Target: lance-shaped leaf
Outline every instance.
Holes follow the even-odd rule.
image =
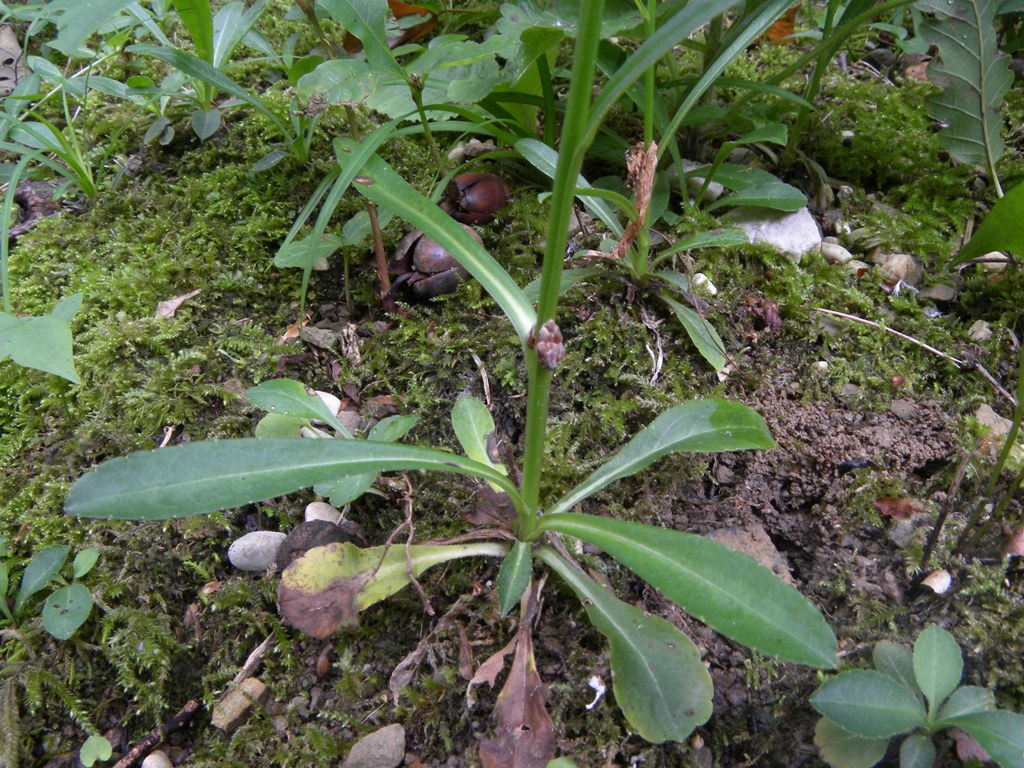
[[[748,407],[738,403],[718,400],[704,400],[680,404],[659,415],[650,425],[635,435],[633,439],[609,460],[549,509],[552,513],[563,512],[615,481],[644,469],[658,459],[672,452],[717,452],[748,449],[767,449],[776,445],[762,417]]]
[[[664,292],[658,297],[668,305],[683,326],[694,345],[707,362],[717,371],[721,371],[725,367],[727,359],[724,353],[724,342],[709,321],[694,310],[669,297]],[[658,272],[659,276],[665,277],[663,273]]]
[[[528,543],[521,541],[516,541],[500,566],[496,584],[499,598],[499,615],[503,617],[518,603],[530,582],[532,567],[532,558],[531,547]]]
[[[456,436],[466,455],[472,460],[491,466],[497,471],[507,475],[507,471],[505,467],[492,461],[488,451],[488,442],[494,438],[495,428],[493,419],[485,404],[477,398],[466,394],[458,399],[452,411],[452,423]]]
[[[1007,250],[1024,257],[1024,184],[1018,184],[995,203],[970,240],[950,263],[952,268],[992,251]]]
[[[856,735],[872,739],[887,738],[914,730],[927,724],[927,719],[922,703],[907,689],[883,673],[872,670],[853,670],[827,680],[811,697],[810,702],[815,709],[845,730]]]
[[[536,321],[536,314],[521,290],[505,269],[458,223],[403,179],[381,158],[375,156],[368,159],[355,181],[355,188],[372,201],[398,215],[436,241],[478,281],[505,313],[524,344]],[[338,160],[344,169],[346,163],[345,152],[338,151]],[[336,148],[344,143],[340,140],[336,144]]]
[[[291,563],[283,572],[278,590],[278,603],[283,616],[294,626],[305,634],[318,638],[327,638],[342,627],[356,625],[359,612],[395,593],[410,583],[410,575],[417,577],[434,565],[460,558],[475,556],[503,556],[508,546],[497,542],[479,542],[457,545],[425,545],[360,548],[346,541],[313,548]]]
[[[506,491],[517,505],[523,504],[515,486],[503,475],[488,467],[456,454],[425,448],[364,440],[323,440],[259,439],[254,438],[190,443],[112,459],[80,478],[72,487],[65,501],[65,512],[75,516],[126,519],[166,519],[210,512],[274,497],[350,474],[417,469],[471,475],[494,483]]]
[[[360,40],[367,60],[373,68],[405,80],[405,73],[392,52],[387,38],[386,25],[389,8],[387,3],[382,0],[320,0],[320,4],[328,14],[343,25],[352,35]]]
[[[918,0],[915,8],[932,15],[920,24],[918,34],[928,43],[938,47],[938,55],[929,64],[926,71],[929,80],[943,90],[925,100],[929,116],[946,125],[938,134],[939,140],[957,160],[969,164],[987,165],[991,170],[1006,149],[1001,135],[1002,121],[999,108],[1013,81],[1013,76],[1008,67],[1008,57],[999,56],[994,21],[999,0]]]
[[[713,685],[709,673],[701,661],[698,649],[686,635],[662,618],[649,615],[617,598],[549,549],[541,549],[537,555],[570,585],[582,602],[592,623],[610,642],[615,700],[630,723],[644,739],[653,743],[683,740],[698,726],[706,722],[712,712]]]
[[[600,548],[658,589],[668,598],[692,615],[721,633],[753,649],[798,663],[827,668],[834,667],[837,644],[834,634],[817,608],[797,591],[751,558],[705,537],[643,524],[579,514],[543,515],[538,526],[540,531],[554,531],[581,539]]]

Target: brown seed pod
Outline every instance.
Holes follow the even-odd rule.
[[[442,206],[458,221],[468,224],[483,224],[493,220],[497,212],[507,204],[510,191],[506,182],[495,174],[480,172],[468,172],[456,176],[449,184],[446,190],[446,199]]]
[[[400,275],[395,284],[406,284],[417,297],[430,298],[454,291],[462,280],[468,273],[442,246],[419,230],[412,230],[400,242],[396,249],[395,258],[389,265],[389,271]],[[476,231],[464,223],[463,228],[482,245],[482,239]]]
[[[565,354],[565,349],[561,332],[554,320],[548,320],[540,329],[533,330],[527,340],[527,346],[536,352],[541,367],[548,370],[555,370]]]

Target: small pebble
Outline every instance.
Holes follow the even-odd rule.
[[[921,298],[946,303],[953,301],[957,295],[957,291],[955,287],[947,284],[936,284],[923,289],[919,294]]]
[[[870,265],[862,260],[852,259],[844,265],[848,273],[855,277],[857,277],[871,269]]]
[[[923,272],[911,255],[898,253],[889,255],[880,266],[880,270],[886,277],[912,285],[917,285]]]
[[[143,760],[141,764],[141,768],[173,768],[173,764],[167,754],[159,750],[155,750],[147,755]]]
[[[930,588],[935,594],[942,594],[946,592],[951,585],[951,575],[946,570],[937,570],[928,575],[922,582],[922,585]]]
[[[232,543],[228,551],[228,560],[235,568],[245,571],[264,571],[270,568],[276,561],[279,547],[286,537],[283,532],[263,531],[255,531],[244,535]]]
[[[814,363],[814,368],[816,372],[820,373],[824,373],[828,371],[829,365],[827,361],[821,360]]]
[[[823,242],[820,248],[821,254],[826,261],[833,264],[846,264],[853,260],[853,254],[848,250],[838,243],[828,242]]]
[[[310,502],[305,509],[304,518],[306,522],[317,520],[327,521],[336,525],[341,522],[342,516],[341,512],[331,505],[325,502]]]
[[[316,393],[321,400],[328,408],[333,415],[337,416],[341,408],[341,400],[336,396],[327,392],[317,390]]]
[[[985,321],[981,320],[976,320],[970,327],[967,332],[968,336],[975,342],[981,343],[988,340],[993,336],[993,332],[989,324]]]
[[[717,295],[718,289],[705,274],[699,272],[693,275],[693,285],[702,293],[709,296]]]
[[[1006,267],[1008,262],[1008,257],[1004,254],[998,251],[994,251],[985,254],[982,258],[981,264],[984,269],[991,272],[996,273],[1003,271]]]

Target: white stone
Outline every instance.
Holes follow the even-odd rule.
[[[705,179],[706,178],[689,174],[695,169],[703,166],[695,162],[683,159],[683,167],[686,175],[687,192],[691,197],[695,197],[704,185]],[[724,194],[725,189],[721,183],[712,180],[708,185],[702,198],[704,202],[712,202],[720,198]]]
[[[245,571],[264,571],[268,569],[276,562],[278,549],[286,537],[286,533],[269,531],[255,531],[244,535],[232,543],[228,551],[229,562],[237,569]]]
[[[804,253],[819,246],[823,240],[817,223],[806,207],[791,213],[753,207],[739,207],[722,216],[722,221],[739,227],[745,231],[751,243],[765,243],[772,246],[792,261],[798,263]]]
[[[882,274],[895,281],[902,281],[911,285],[916,285],[919,281],[922,274],[922,269],[911,255],[898,253],[888,255],[880,267]]]
[[[816,371],[820,373],[824,373],[828,371],[829,365],[827,361],[821,360],[814,363],[814,367]]]
[[[141,768],[173,768],[173,765],[169,757],[163,752],[159,750],[155,750],[146,756],[141,763]]]
[[[333,415],[337,416],[337,415],[341,409],[341,400],[336,396],[327,392],[317,390],[316,393],[321,400],[328,408]]]
[[[828,242],[822,242],[820,249],[822,256],[827,262],[834,264],[845,264],[853,260],[853,254],[841,245],[836,243]]]
[[[998,251],[995,251],[984,254],[981,258],[980,263],[985,270],[996,273],[1005,270],[1008,263],[1008,257],[1003,253]]]
[[[869,264],[861,260],[853,259],[845,264],[846,271],[855,277],[871,268]]]
[[[713,296],[717,294],[718,290],[716,286],[711,281],[706,274],[698,272],[692,278],[694,287],[700,292],[706,295]]]
[[[330,267],[329,260],[325,257],[321,256],[315,260],[312,266],[312,271],[327,271]]]
[[[336,524],[340,523],[342,516],[341,512],[331,505],[325,502],[310,502],[305,509],[304,518],[306,522],[317,520],[323,520]]]
[[[922,582],[922,585],[926,586],[933,590],[936,594],[942,594],[949,590],[952,581],[951,576],[947,570],[937,570],[928,575]]]
[[[976,320],[970,327],[967,332],[968,336],[974,341],[980,343],[988,340],[993,336],[993,332],[989,324],[985,321],[981,320]]]

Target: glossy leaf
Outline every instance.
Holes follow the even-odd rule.
[[[724,342],[709,321],[694,310],[669,297],[662,292],[659,297],[672,311],[680,322],[698,351],[715,371],[721,371],[725,366],[728,360],[724,353]]]
[[[496,581],[499,601],[499,616],[505,617],[519,601],[530,582],[532,567],[532,556],[530,544],[522,541],[516,541],[507,555],[502,561]]]
[[[565,513],[542,516],[538,529],[573,536],[598,547],[651,584],[684,610],[724,635],[753,649],[799,663],[825,668],[834,667],[837,644],[834,635],[817,608],[797,591],[751,558],[710,539],[692,534],[643,524],[581,514]]]
[[[536,314],[519,287],[501,265],[453,219],[399,176],[388,164],[378,157],[372,156],[367,160],[356,180],[355,188],[369,199],[404,219],[415,228],[420,229],[446,249],[483,287],[506,314],[523,343],[536,323]],[[345,164],[342,151],[337,153],[344,169]]]
[[[756,412],[742,404],[718,400],[704,400],[680,404],[659,415],[652,423],[638,433],[609,460],[561,499],[549,510],[553,513],[567,511],[580,502],[615,481],[639,472],[660,458],[674,452],[717,452],[750,449],[768,449],[775,445],[765,422]]]
[[[951,262],[951,266],[955,267],[992,251],[1004,250],[1012,252],[1024,258],[1024,183],[1017,185],[997,201],[978,227],[970,241],[963,247]]]
[[[275,414],[305,419],[317,420],[329,425],[346,438],[353,437],[318,395],[301,382],[289,379],[273,379],[246,390],[246,397],[252,404]]]
[[[850,733],[869,738],[887,738],[914,730],[927,724],[926,714],[920,701],[907,689],[886,675],[873,670],[852,670],[827,680],[810,698],[810,702],[816,710]]]
[[[686,635],[664,619],[650,615],[618,599],[551,550],[541,549],[537,555],[576,592],[593,624],[610,642],[614,692],[616,702],[631,725],[646,740],[653,743],[683,740],[697,727],[707,721],[712,712],[712,681],[696,647]]]
[[[934,715],[944,700],[952,693],[959,683],[962,676],[963,666],[961,651],[953,637],[948,632],[933,624],[923,630],[915,643],[913,657],[915,678],[928,702],[930,715]]]
[[[451,453],[432,449],[363,440],[302,440],[253,438],[189,443],[112,459],[84,475],[73,485],[65,501],[65,511],[74,516],[122,519],[166,519],[210,512],[238,506],[281,495],[347,475],[418,469],[470,475],[499,484],[517,503],[520,497],[512,482],[489,467]]]
[[[44,629],[59,640],[67,640],[88,619],[93,603],[92,597],[87,587],[75,582],[52,593],[45,601],[41,616]]]
[[[945,721],[944,725],[958,727],[968,732],[1002,768],[1024,768],[1024,715],[1001,710],[993,710],[965,715]]]
[[[16,616],[33,595],[46,588],[63,566],[71,549],[66,545],[54,545],[45,548],[36,553],[31,559],[23,572],[13,611]]]
[[[889,738],[870,739],[852,734],[837,725],[827,718],[820,718],[815,726],[814,742],[820,751],[822,759],[835,768],[870,768],[878,763],[886,754]]]

